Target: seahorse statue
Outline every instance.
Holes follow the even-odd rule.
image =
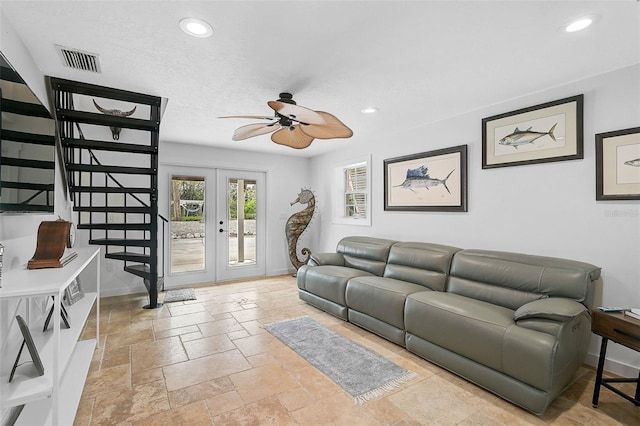
[[[307,263],[311,255],[310,249],[304,247],[301,251],[302,255],[307,257],[300,262],[297,253],[297,243],[300,236],[307,227],[311,220],[315,209],[315,197],[312,191],[307,189],[301,189],[301,191],[296,199],[289,204],[292,206],[297,203],[303,204],[307,204],[307,207],[300,211],[295,213],[289,217],[286,223],[285,231],[288,243],[288,249],[290,260],[296,269]]]

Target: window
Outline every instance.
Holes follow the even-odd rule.
[[[371,226],[370,209],[370,157],[355,160],[350,161],[334,169],[332,192],[333,206],[332,210],[334,223]]]
[[[367,169],[366,164],[359,164],[344,169],[345,187],[345,217],[363,218],[367,218],[367,210],[366,206],[367,198]]]

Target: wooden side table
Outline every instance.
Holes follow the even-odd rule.
[[[603,386],[638,406],[640,406],[640,372],[637,378],[602,378],[608,340],[611,340],[617,343],[640,352],[640,320],[626,316],[622,313],[606,313],[599,310],[592,310],[592,332],[601,336],[602,340],[592,404],[595,409],[598,405],[600,387]],[[610,383],[637,383],[635,396],[628,395],[611,385]]]

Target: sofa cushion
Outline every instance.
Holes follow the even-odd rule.
[[[440,291],[444,290],[452,258],[455,252],[459,251],[459,248],[448,246],[435,244],[415,242],[401,242],[393,245],[390,250],[384,274],[385,277],[391,278],[421,285],[430,289]]]
[[[347,282],[352,278],[371,275],[370,273],[359,269],[332,265],[325,265],[306,268],[304,282],[298,284],[299,288],[317,296],[324,298],[341,305],[346,306],[345,294]]]
[[[581,304],[573,300],[562,298],[549,298],[549,299],[533,301],[522,306],[515,311],[513,320],[517,321],[536,318],[541,319],[547,319],[561,322],[572,319],[584,313],[587,309]]]
[[[554,382],[554,369],[561,369],[566,366],[554,365],[554,351],[557,346],[557,336],[522,327],[518,327],[514,321],[514,311],[507,308],[497,306],[481,301],[450,293],[432,292],[420,292],[408,295],[405,311],[406,332],[474,361],[542,390],[549,390]]]
[[[368,237],[344,237],[337,245],[336,252],[342,254],[344,258],[344,266],[363,270],[375,275],[382,276],[385,268],[390,248],[396,241],[378,238]]]
[[[456,353],[502,372],[503,358],[503,336],[508,328],[515,325],[513,318],[513,310],[454,294],[439,292],[426,291],[411,294],[407,298],[405,309],[405,331]]]
[[[455,254],[452,263],[447,291],[492,303],[515,310],[524,304],[543,297],[565,297],[582,303],[589,308],[593,298],[593,282],[600,277],[600,268],[586,263],[563,259],[515,253],[481,250],[462,250]]]
[[[351,309],[368,315],[400,329],[404,330],[404,311],[406,296],[412,293],[426,290],[423,286],[393,279],[373,276],[354,277],[348,282],[346,290],[346,305]]]

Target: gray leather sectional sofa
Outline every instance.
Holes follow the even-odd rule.
[[[415,242],[404,242],[368,237],[346,237],[339,242],[335,253],[313,254],[308,264],[298,269],[297,282],[301,299],[323,310],[379,335],[538,415],[543,414],[549,405],[571,381],[584,359],[591,336],[590,328],[594,286],[600,279],[600,268],[586,263],[557,258],[483,250],[466,250],[443,245]]]

